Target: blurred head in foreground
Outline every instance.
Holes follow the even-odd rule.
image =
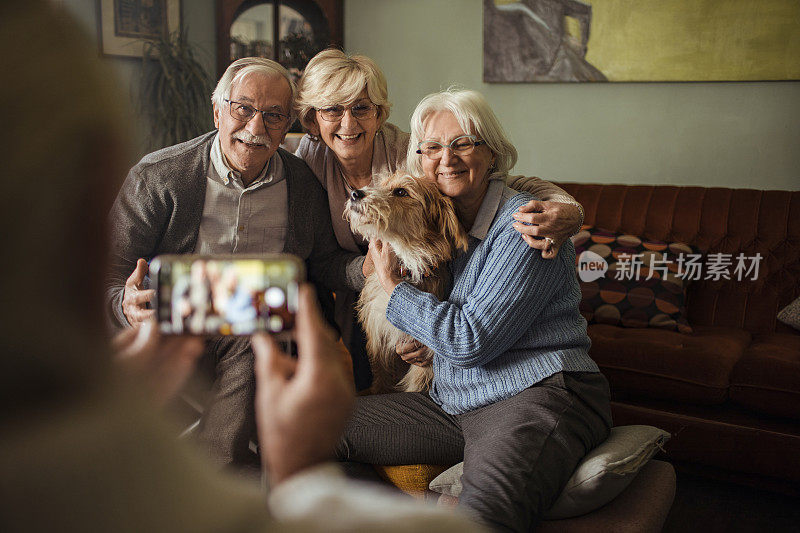
[[[3,296],[0,323],[2,350],[0,441],[0,515],[4,531],[145,531],[157,524],[165,530],[199,530],[217,527],[233,518],[219,512],[213,520],[197,509],[223,508],[229,493],[241,501],[248,501],[237,488],[209,489],[207,465],[196,458],[174,453],[174,430],[156,417],[136,389],[115,378],[105,340],[102,289],[106,264],[105,231],[107,214],[126,168],[129,119],[112,75],[98,64],[97,51],[64,15],[42,0],[0,4],[0,45],[5,50],[0,65],[9,82],[0,85],[0,104],[5,123],[0,138],[4,151],[0,196],[5,201],[0,217],[5,239],[0,292]]]
[[[84,394],[107,368],[106,359],[97,347],[102,340],[102,281],[105,269],[105,220],[125,167],[128,141],[123,132],[129,126],[123,98],[116,92],[114,78],[98,65],[97,52],[75,26],[47,2],[36,0],[28,2],[10,2],[0,5],[0,18],[3,22],[0,44],[6,52],[0,61],[7,82],[0,85],[0,103],[4,124],[1,134],[4,157],[0,196],[5,204],[0,214],[5,241],[1,292],[4,296],[0,320],[5,363],[0,385],[5,404],[19,407],[3,414],[3,424],[63,401],[69,397]]]
[[[109,87],[112,77],[96,65],[96,49],[44,0],[0,4],[0,43],[6,51],[0,64],[10,81],[0,86],[0,99],[5,122],[1,138],[4,154],[1,196],[5,203],[0,215],[6,238],[2,280],[2,390],[4,408],[0,422],[0,527],[3,531],[116,532],[165,531],[377,531],[389,524],[379,515],[357,512],[364,508],[394,508],[392,521],[407,525],[412,517],[421,517],[418,530],[469,531],[469,523],[444,511],[417,506],[390,495],[381,498],[373,488],[355,488],[330,473],[312,471],[313,492],[302,483],[286,490],[276,508],[289,510],[280,523],[270,513],[258,485],[218,474],[201,454],[176,438],[177,429],[161,420],[146,395],[115,376],[103,338],[102,286],[106,263],[105,230],[107,214],[125,168],[127,116],[119,108],[122,98]],[[260,335],[254,338],[260,387],[256,399],[263,456],[273,479],[279,482],[329,460],[353,404],[352,371],[344,364],[350,356],[321,317],[312,291],[301,290],[302,309],[298,312],[298,360],[281,353],[277,344]]]

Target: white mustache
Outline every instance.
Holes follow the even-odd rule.
[[[233,137],[238,140],[251,144],[258,144],[263,145],[268,148],[270,147],[270,140],[268,136],[264,135],[253,135],[248,132],[244,130],[239,130],[233,134]]]

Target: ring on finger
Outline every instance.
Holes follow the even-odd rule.
[[[547,244],[548,248],[552,246],[554,246],[555,243],[553,239],[549,237],[544,237],[544,240]]]

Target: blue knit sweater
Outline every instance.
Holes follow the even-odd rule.
[[[530,248],[512,226],[514,211],[533,197],[525,193],[517,193],[498,181],[491,181],[469,238],[469,250],[452,261],[453,287],[448,300],[443,302],[405,282],[400,283],[391,294],[386,317],[395,326],[414,337],[434,351],[433,365],[435,376],[430,396],[449,414],[460,414],[505,399],[562,370],[598,372],[598,367],[587,353],[590,343],[586,330],[586,322],[577,310],[581,295],[575,272],[575,251],[571,241],[566,242],[555,259],[542,259],[540,251]]]

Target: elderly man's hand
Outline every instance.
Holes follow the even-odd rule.
[[[151,309],[146,308],[147,303],[151,301],[155,293],[153,289],[142,290],[141,286],[149,270],[147,261],[142,258],[138,259],[136,268],[126,281],[123,294],[122,305],[122,310],[128,321],[133,327],[154,316],[155,311]]]
[[[580,229],[581,218],[581,211],[576,205],[557,202],[533,200],[519,207],[517,212],[513,216],[516,221],[513,225],[530,247],[541,250],[543,258],[550,259],[556,257],[561,246],[566,240]]]
[[[203,352],[204,346],[201,338],[184,336],[161,336],[153,320],[148,320],[118,334],[112,341],[112,345],[118,365],[123,371],[143,382],[151,391],[152,398],[160,405],[166,403],[179,391],[193,371],[198,358]]]
[[[345,362],[350,355],[321,317],[311,286],[303,285],[300,290],[295,334],[298,350],[298,359],[293,359],[282,351],[273,338],[263,334],[255,335],[251,341],[256,358],[256,415],[263,462],[273,482],[277,483],[304,469],[332,458],[334,449],[340,437],[354,402],[354,393],[351,374]]]

